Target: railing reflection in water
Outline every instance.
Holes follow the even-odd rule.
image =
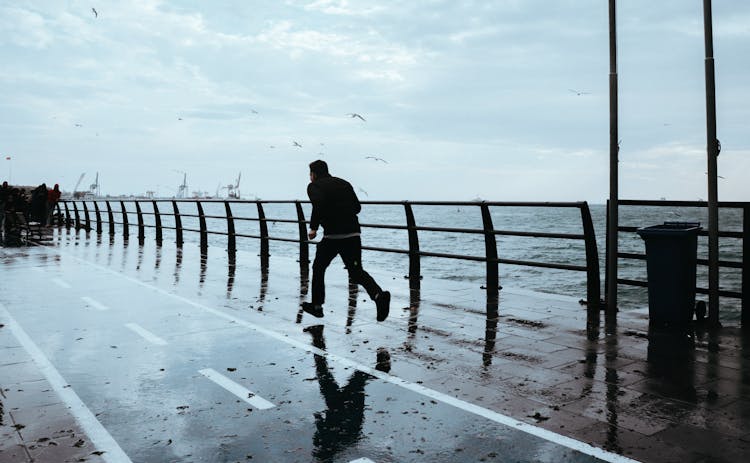
[[[498,299],[500,287],[499,264],[554,269],[586,273],[587,335],[595,339],[599,333],[600,291],[599,258],[590,211],[587,202],[484,202],[388,201],[362,201],[363,206],[386,206],[403,208],[405,224],[361,223],[362,228],[406,231],[408,239],[408,248],[376,246],[363,246],[363,250],[404,255],[408,257],[408,278],[410,291],[419,290],[421,283],[421,259],[425,257],[479,262],[485,265],[485,288],[490,305]],[[177,248],[184,246],[184,232],[198,234],[201,253],[206,254],[209,244],[209,235],[226,236],[227,251],[231,259],[237,254],[237,238],[259,240],[261,268],[268,268],[271,241],[293,243],[299,246],[298,256],[301,268],[307,268],[310,262],[306,218],[302,207],[310,202],[304,201],[137,199],[118,199],[117,201],[105,200],[61,200],[64,211],[64,225],[87,230],[94,228],[98,234],[102,233],[106,222],[109,236],[114,236],[118,225],[124,241],[129,240],[131,223],[129,215],[136,215],[138,243],[144,244],[147,228],[153,228],[156,245],[162,245],[164,230],[174,230]],[[582,233],[560,233],[535,231],[499,230],[494,228],[491,209],[508,207],[549,208],[572,208],[580,211]],[[502,236],[583,241],[585,250],[585,265],[502,258],[498,253],[497,236]],[[462,207],[479,208],[483,228],[455,228],[417,225],[414,214],[414,207]],[[420,248],[420,232],[484,236],[484,255],[472,255],[431,251]],[[270,236],[268,222],[277,223],[296,224],[298,237]],[[266,217],[264,205],[294,205],[297,217]],[[236,227],[236,221],[256,222],[258,233],[239,233]],[[254,205],[257,211],[256,217],[238,216],[232,207]],[[204,206],[224,205],[224,214],[206,214]],[[210,229],[206,220],[225,222],[226,230]],[[191,228],[183,225],[183,219],[197,220],[198,228]],[[89,212],[89,204],[93,204],[96,215],[96,222],[93,228]],[[110,202],[119,202],[121,211],[117,219]],[[159,203],[171,205],[172,213],[160,212]],[[198,213],[181,212],[180,208],[194,205]],[[107,221],[103,220],[99,203],[104,203],[107,213]],[[171,224],[162,223],[165,216],[171,218]],[[84,219],[80,217],[79,206],[84,210]],[[143,219],[150,216],[154,218],[148,223]],[[74,211],[71,217],[69,203]],[[488,317],[492,314],[488,305]],[[141,206],[148,204],[149,210]]]

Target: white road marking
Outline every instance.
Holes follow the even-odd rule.
[[[69,289],[71,288],[71,285],[64,281],[58,278],[53,278],[51,281],[62,288]]]
[[[170,292],[119,272],[81,258],[69,253],[65,253],[74,259],[111,274],[119,276],[138,285],[181,301],[187,304],[218,316],[238,325],[246,327],[264,335],[305,351],[320,355],[374,376],[398,386],[495,422],[568,448],[610,463],[639,463],[638,461],[591,445],[587,443],[544,429],[454,397],[402,379],[360,364],[346,358],[314,347],[299,341],[290,338],[283,334],[259,326],[235,316],[207,306]],[[61,255],[65,252],[57,250]]]
[[[244,387],[212,369],[209,368],[200,370],[199,373],[200,373],[212,381],[238,397],[254,407],[261,410],[269,409],[274,407],[274,404],[253,393]]]
[[[159,345],[168,345],[167,341],[159,337],[135,323],[126,323],[125,326],[139,335],[148,341],[154,344]]]
[[[84,403],[38,347],[1,303],[0,305],[0,315],[6,319],[6,323],[18,341],[29,354],[47,380],[58,395],[65,403],[72,414],[83,429],[97,450],[104,451],[101,457],[108,463],[132,463],[132,461]]]
[[[86,296],[82,296],[81,299],[89,306],[95,309],[100,311],[104,311],[109,310],[109,307],[108,307],[97,301],[92,298]]]

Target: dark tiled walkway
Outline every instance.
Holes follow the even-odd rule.
[[[369,269],[393,294],[391,318],[376,324],[373,305],[362,291],[350,292],[343,269],[334,264],[327,277],[329,291],[324,324],[326,358],[342,387],[359,365],[373,375],[367,387],[368,402],[359,438],[329,461],[534,461],[589,461],[589,456],[568,450],[543,453],[544,443],[516,438],[494,421],[483,424],[461,409],[452,410],[442,398],[451,398],[638,460],[650,462],[747,461],[750,451],[750,343],[735,329],[697,333],[695,348],[676,348],[674,340],[647,340],[645,310],[620,314],[619,333],[588,342],[585,335],[585,311],[574,299],[503,289],[496,316],[488,319],[483,292],[473,284],[424,280],[420,294],[411,293],[401,275]],[[320,322],[298,313],[298,303],[306,297],[307,285],[295,262],[273,257],[268,273],[260,270],[254,254],[239,254],[234,268],[220,249],[211,248],[205,262],[190,244],[181,253],[172,247],[102,242],[81,233],[61,234],[51,246],[2,250],[3,279],[0,302],[50,360],[133,461],[194,461],[198,455],[226,455],[225,461],[241,461],[252,455],[284,461],[309,461],[318,448],[306,430],[317,420],[287,411],[273,419],[246,408],[223,410],[232,400],[201,401],[199,393],[212,394],[198,370],[210,366],[277,404],[296,403],[315,408],[319,400],[320,356],[270,343],[260,335],[267,331],[292,347],[312,345],[305,327]],[[0,461],[97,461],[96,448],[7,326],[0,328],[0,385],[3,389]],[[231,423],[251,416],[262,431],[262,445],[254,443]],[[378,347],[390,352],[390,376],[366,368],[375,366]],[[133,320],[170,347],[165,349],[134,334]],[[438,400],[417,396],[421,388],[434,392]],[[199,437],[205,449],[180,441]],[[182,390],[185,378],[198,389]],[[280,425],[296,430],[284,437]]]

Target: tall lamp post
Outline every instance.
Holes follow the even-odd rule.
[[[716,132],[716,115],[715,76],[713,50],[712,17],[712,7],[711,0],[703,0],[704,14],[705,66],[707,139],[707,166],[708,188],[708,241],[709,273],[708,277],[709,289],[709,301],[708,320],[710,325],[716,327],[720,326],[719,317],[719,297],[718,292],[719,286],[718,257],[718,180],[717,159],[720,147]]]
[[[618,230],[619,221],[618,216],[618,156],[619,152],[618,139],[618,90],[616,34],[616,0],[609,0],[609,50],[610,62],[609,85],[610,135],[609,150],[610,154],[609,203],[607,233],[608,252],[606,265],[607,271],[607,276],[605,324],[605,333],[613,333],[616,329],[617,294]]]

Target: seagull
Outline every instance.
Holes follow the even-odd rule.
[[[568,89],[569,91],[574,93],[578,96],[584,95],[588,95],[590,94],[589,92],[574,90],[576,89]]]
[[[258,114],[258,111],[254,109],[251,108],[250,111],[254,114]]]
[[[95,16],[95,18],[98,18],[98,13],[96,9],[92,7],[91,9],[92,11]]]
[[[369,195],[365,190],[360,187],[358,187],[357,190],[363,193],[367,196],[369,197]]]
[[[724,179],[726,178],[720,175],[717,175],[718,178]],[[709,174],[707,172],[703,172],[707,175]]]
[[[178,117],[178,120],[180,121],[184,120],[180,117]]]
[[[366,120],[364,117],[357,113],[347,113],[349,114],[346,114],[352,118],[358,118],[365,122]]]
[[[276,147],[273,145],[269,145],[270,150],[271,149],[274,149]]]
[[[293,146],[301,148],[303,146],[297,142],[298,141],[293,141]]]
[[[365,159],[372,159],[376,161],[381,161],[385,163],[389,163],[387,161],[379,157],[371,156],[366,156]]]
[[[78,123],[77,124],[76,122],[75,127],[82,127],[82,124]]]

